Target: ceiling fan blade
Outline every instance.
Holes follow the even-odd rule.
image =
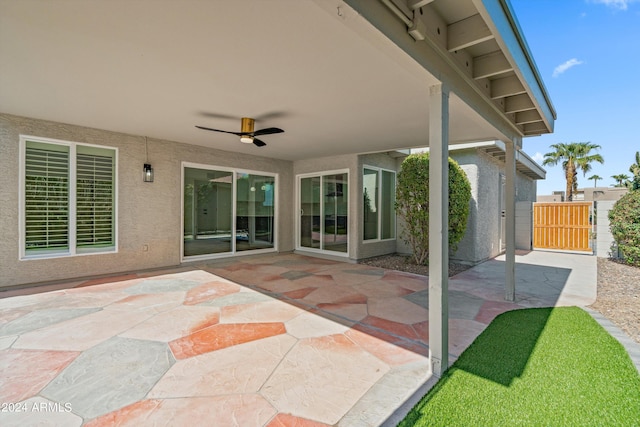
[[[253,144],[257,146],[258,147],[262,147],[266,145],[266,143],[256,138],[253,138]]]
[[[205,127],[196,125],[195,127],[201,129],[211,131],[220,132],[224,133],[233,134],[239,136],[244,135],[241,133],[237,132],[233,132],[222,130],[210,128]]]
[[[269,128],[261,129],[253,132],[253,135],[266,135],[271,134],[282,133],[285,131],[281,129],[275,127],[271,127]]]
[[[241,117],[224,114],[216,113],[215,112],[203,111],[201,110],[196,113],[202,117],[217,119],[229,120],[233,120],[236,121],[241,119]]]
[[[289,112],[280,110],[279,111],[277,110],[278,111],[273,111],[262,114],[255,116],[251,116],[254,117],[256,121],[264,121],[283,118],[287,117],[291,114]]]

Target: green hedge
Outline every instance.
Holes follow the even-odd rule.
[[[621,257],[625,262],[631,265],[640,266],[640,190],[635,190],[629,192],[616,202],[613,208],[609,213],[610,227],[611,231]]]
[[[396,211],[404,220],[404,229],[401,234],[402,239],[412,248],[414,258],[417,264],[423,264],[427,261],[429,250],[429,235],[428,231],[429,217],[429,153],[409,155],[403,162],[397,178],[396,201]],[[449,245],[451,250],[455,251],[466,230],[469,213],[469,204],[471,197],[471,188],[467,177],[463,170],[453,159],[449,158]]]

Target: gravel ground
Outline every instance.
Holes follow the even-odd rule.
[[[640,343],[640,268],[627,265],[605,258],[598,258],[598,288],[597,301],[590,307],[598,311],[610,320],[636,342]]]
[[[598,283],[597,301],[589,307],[598,311],[610,320],[636,342],[640,343],[640,268],[627,265],[606,258],[597,258]],[[428,266],[414,264],[412,258],[398,255],[387,255],[361,261],[363,264],[413,273],[428,276]],[[451,263],[449,267],[449,273],[450,277],[471,267],[469,266]]]
[[[383,256],[371,258],[360,261],[360,263],[386,269],[390,269],[428,276],[429,270],[428,266],[415,264],[413,258],[409,256],[395,255],[385,255]],[[450,263],[449,268],[449,277],[471,268],[470,266],[460,264]]]

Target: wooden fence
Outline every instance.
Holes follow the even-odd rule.
[[[534,213],[533,242],[533,248],[548,249],[591,252],[590,242],[592,227],[591,221],[592,215],[592,202],[565,202],[561,203],[534,203],[533,209]]]

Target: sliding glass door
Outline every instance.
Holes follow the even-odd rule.
[[[207,257],[263,249],[273,249],[275,245],[275,199],[276,183],[275,176],[271,175],[210,168],[202,166],[191,165],[184,167],[183,191],[184,195],[183,208],[183,257]]]
[[[321,251],[348,254],[348,172],[343,172],[311,176],[307,176],[299,178],[299,201],[300,205],[299,232],[299,247]]]

